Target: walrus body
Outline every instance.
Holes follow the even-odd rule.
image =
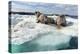
[[[40,23],[38,22],[45,24],[53,24],[57,25],[57,28],[61,28],[61,26],[66,26],[67,25],[66,22],[65,16],[63,15],[58,16],[56,20],[55,19],[55,22],[53,18],[50,18],[39,12],[35,12],[35,14],[37,17],[37,23]]]
[[[37,17],[37,23],[41,22],[39,23],[50,24],[54,24],[54,22],[55,24],[54,19],[52,19],[39,12],[36,12],[35,14]]]
[[[66,20],[64,15],[60,15],[62,16],[58,16],[56,20],[56,24],[58,28],[61,28],[61,26],[66,26],[67,24],[66,25]]]

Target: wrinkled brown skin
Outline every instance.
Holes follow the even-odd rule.
[[[62,26],[66,26],[66,20],[64,15],[61,15],[57,17],[56,22],[55,23],[54,19],[50,18],[39,12],[35,12],[35,14],[37,18],[37,23],[50,24],[56,24],[58,29],[61,29]]]
[[[66,26],[66,21],[65,17],[61,15],[62,16],[58,16],[56,20],[57,28],[60,29],[61,29],[62,26]]]
[[[57,28],[60,29],[61,27],[62,20],[61,19],[59,15],[56,20]]]
[[[54,22],[54,20],[50,18],[39,12],[35,12],[35,14],[37,18],[37,23],[40,23],[38,22],[45,24],[53,24]]]

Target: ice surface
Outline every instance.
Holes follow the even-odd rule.
[[[65,27],[63,27],[63,28],[59,30],[55,27],[57,26],[51,25],[47,25],[39,23],[36,23],[36,17],[33,15],[29,16],[27,15],[24,16],[24,15],[19,18],[16,18],[16,20],[22,19],[23,20],[18,23],[13,27],[12,28],[12,37],[11,35],[12,40],[11,38],[12,44],[16,44],[19,45],[24,43],[25,42],[31,41],[32,40],[36,38],[38,38],[38,40],[36,41],[34,41],[40,45],[49,45],[50,44],[56,46],[54,45],[59,45],[63,43],[69,43],[71,36],[77,36],[77,29],[78,31],[77,26],[78,24],[77,19],[69,18],[71,17],[66,17],[67,21],[69,22],[73,22],[73,25]],[[57,16],[53,16],[54,18]],[[40,38],[41,35],[42,38]]]

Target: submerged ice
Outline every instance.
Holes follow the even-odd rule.
[[[61,47],[66,47],[69,46],[69,42],[71,38],[71,36],[77,36],[77,19],[69,18],[71,17],[66,17],[67,22],[72,22],[73,24],[71,26],[63,27],[59,30],[57,29],[55,25],[47,25],[39,23],[35,23],[36,21],[36,17],[32,15],[33,16],[29,16],[25,15],[26,16],[23,15],[22,17],[18,18],[15,19],[17,20],[21,19],[23,20],[18,22],[20,23],[17,23],[14,27],[10,27],[12,28],[12,34],[11,39],[12,37],[11,41],[13,45],[14,44],[19,45],[24,43],[27,42],[32,41],[30,42],[35,43],[42,47],[45,46],[53,46],[54,50],[55,49],[61,48],[60,44],[61,45],[64,45]]]

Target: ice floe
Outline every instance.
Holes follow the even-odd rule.
[[[16,18],[17,20],[22,19],[24,19],[18,23],[13,27],[12,26],[12,31],[11,40],[12,44],[16,44],[19,45],[25,42],[31,41],[32,40],[38,37],[39,37],[40,34],[44,34],[48,33],[48,35],[50,35],[51,37],[51,35],[55,37],[58,37],[58,39],[54,38],[56,39],[53,38],[54,43],[58,43],[57,44],[60,42],[57,42],[59,38],[61,41],[61,43],[65,41],[68,41],[69,43],[70,37],[71,36],[77,36],[78,33],[77,32],[78,28],[77,30],[77,26],[78,24],[77,19],[69,18],[71,17],[66,17],[66,20],[69,22],[73,22],[73,25],[65,27],[63,27],[63,28],[59,30],[55,27],[57,26],[52,25],[54,26],[50,25],[47,25],[39,23],[36,23],[36,17],[32,15],[30,16],[26,16],[28,15],[24,16],[24,15],[20,18]],[[56,16],[53,16],[53,18],[56,18]],[[48,36],[46,35],[40,35],[43,36]],[[54,34],[49,34],[50,32]],[[46,41],[45,43],[47,44]],[[46,38],[45,40],[47,40]],[[55,34],[56,34],[56,35],[55,36]],[[61,37],[62,37],[62,38],[61,39]],[[68,39],[67,40],[67,38],[68,38]],[[63,40],[64,39],[66,40]],[[41,43],[42,43],[42,42],[41,41]]]

